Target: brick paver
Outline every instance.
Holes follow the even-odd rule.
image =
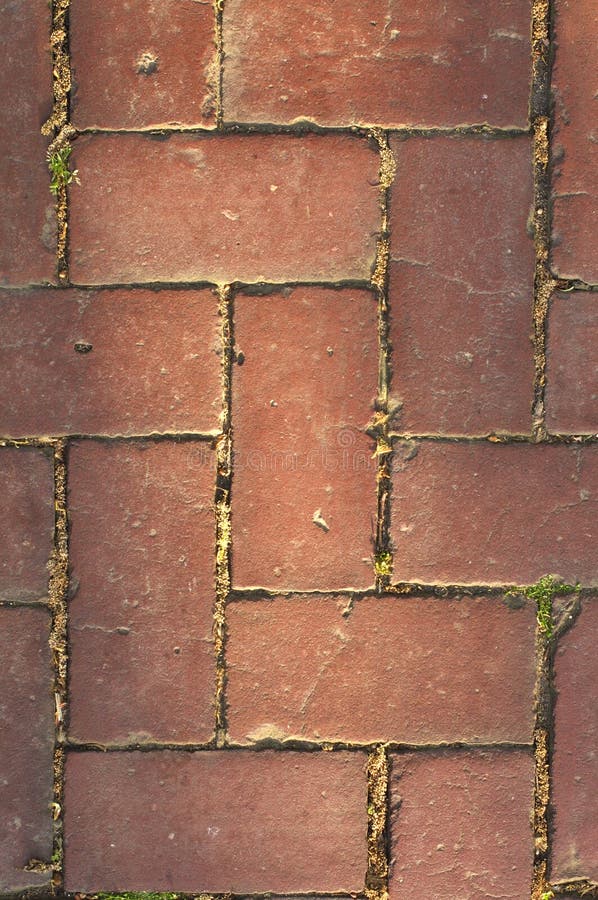
[[[323,754],[222,752],[191,754],[168,752],[71,754],[67,760],[66,881],[67,890],[155,890],[265,892],[360,891],[366,866],[366,786],[363,754]]]
[[[0,771],[0,801],[2,812],[2,827],[0,831],[0,892],[18,891],[20,897],[25,889],[49,885],[50,871],[34,871],[32,864],[35,860],[48,864],[52,853],[53,828],[50,807],[53,789],[54,708],[48,639],[51,620],[46,610],[26,608],[12,609],[0,608]]]
[[[398,581],[480,584],[507,583],[531,584],[547,573],[557,573],[569,583],[595,584],[598,576],[593,548],[596,540],[596,486],[598,455],[594,446],[585,447],[520,444],[414,442],[399,444],[393,480],[393,510],[392,537],[395,547],[394,575]]]
[[[555,740],[552,772],[554,815],[554,836],[551,877],[556,881],[583,878],[598,882],[598,760],[595,747],[598,739],[598,709],[595,696],[595,687],[598,677],[598,665],[595,648],[598,625],[598,597],[594,596],[583,601],[582,613],[569,632],[560,639],[555,662],[555,684],[557,695],[555,714]]]
[[[502,599],[363,599],[347,611],[347,597],[297,597],[232,604],[229,613],[228,673],[229,727],[233,740],[248,743],[272,737],[373,742],[383,740],[411,743],[530,741],[532,729],[532,699],[535,677],[534,647],[535,615],[529,607],[510,611]]]
[[[526,126],[530,76],[529,37],[530,0],[510,0],[473,6],[463,0],[430,0],[401,5],[380,0],[347,0],[342,5],[329,0],[315,4],[277,3],[275,15],[265,15],[260,0],[227,0],[224,9],[224,115],[229,121],[288,122],[305,117],[327,125],[367,124],[449,126],[464,123],[488,122],[498,126]]]
[[[141,0],[130,0],[125,4],[112,0],[99,4],[86,0],[72,0],[70,7],[71,54],[74,80],[72,111],[73,122],[80,128],[136,128],[167,124],[198,125],[212,128],[215,123],[215,92],[218,70],[214,41],[214,17],[211,3],[194,0],[163,0],[149,5]]]
[[[0,433],[16,437],[40,434],[146,434],[154,432],[217,432],[221,407],[221,350],[216,297],[209,291],[102,291],[96,292],[39,290],[25,293],[0,292],[0,350],[5,364],[0,371],[0,390],[7,399],[0,409]]]
[[[528,138],[492,141],[469,137],[444,137],[433,140],[426,138],[396,139],[392,145],[399,169],[391,197],[392,262],[390,276],[391,338],[393,349],[393,393],[404,405],[393,425],[402,432],[480,435],[495,431],[525,433],[530,432],[533,376],[532,321],[534,250],[526,228],[532,197],[531,147]]]
[[[390,900],[407,900],[416,897],[433,897],[437,900],[472,900],[479,897],[518,900],[530,896],[533,854],[533,839],[531,821],[534,772],[532,754],[524,751],[456,752],[437,752],[393,756],[391,788],[391,855]]]
[[[262,586],[273,589],[368,588],[373,582],[371,523],[376,504],[376,462],[372,460],[373,442],[362,432],[372,415],[377,386],[377,343],[376,304],[373,295],[366,291],[299,288],[292,292],[262,297],[238,297],[235,313],[235,341],[244,363],[234,366],[233,401],[235,464],[232,511],[234,548],[233,577],[236,587]]]
[[[49,575],[47,566],[52,549],[54,521],[54,495],[53,464],[51,455],[41,450],[30,448],[18,448],[2,447],[0,451],[0,492],[3,508],[0,527],[0,600],[39,600],[47,597]]]
[[[598,12],[591,0],[558,0],[555,4],[555,58],[552,83],[554,102],[553,184],[554,196],[552,261],[554,269],[560,276],[581,279],[594,283],[598,282],[598,147],[596,131],[596,86],[598,82],[598,63],[594,52],[598,33]]]
[[[589,0],[412,0],[359,0],[263,3],[258,0],[8,0],[0,6],[1,147],[6,165],[0,205],[0,727],[0,899],[130,896],[326,898],[381,900],[565,900],[598,883],[595,733],[598,436],[596,348],[596,11]]]
[[[2,190],[0,194],[0,284],[18,284],[53,280],[55,268],[56,232],[53,200],[48,188],[50,182],[46,162],[47,139],[41,135],[40,128],[51,112],[52,98],[52,67],[49,45],[51,10],[47,4],[28,0],[11,0],[0,8],[0,88],[2,99],[2,115],[0,119],[0,154],[3,161]]]
[[[210,739],[213,729],[214,657],[212,637],[214,517],[213,513],[214,467],[213,455],[206,445],[193,443],[113,444],[84,442],[72,445],[69,460],[69,497],[71,524],[70,556],[75,593],[70,605],[71,734],[75,739],[103,744],[154,741],[197,742]]]
[[[71,196],[71,276],[76,283],[92,284],[164,281],[263,281],[368,279],[374,262],[376,233],[380,219],[377,188],[378,158],[364,140],[351,136],[278,136],[274,142],[268,135],[226,136],[171,135],[168,139],[129,134],[82,137],[76,142],[75,164],[80,171],[81,185]]]
[[[564,294],[556,293],[552,298],[549,315],[548,330],[546,409],[546,422],[551,431],[559,433],[590,434],[598,433],[598,304],[596,295],[576,292]]]

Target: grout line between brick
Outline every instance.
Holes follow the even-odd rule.
[[[49,565],[49,606],[52,622],[49,644],[52,652],[54,675],[55,728],[54,763],[53,767],[54,783],[52,808],[53,822],[52,883],[54,890],[61,891],[63,882],[63,787],[68,706],[67,687],[68,652],[68,620],[67,601],[69,580],[68,569],[69,565],[68,548],[66,441],[59,440],[54,443],[54,544]]]
[[[226,122],[222,117],[217,113],[218,130],[201,125],[172,125],[165,123],[136,128],[106,128],[94,126],[77,129],[76,133],[82,135],[116,135],[120,134],[147,135],[195,134],[206,137],[216,135],[248,135],[255,134],[303,136],[307,134],[326,135],[343,135],[366,137],[376,132],[400,135],[405,138],[445,136],[449,137],[468,136],[495,139],[516,139],[530,134],[530,127],[503,128],[482,123],[467,125],[443,126],[391,126],[381,123],[367,123],[343,125],[323,125],[307,118],[288,123]],[[215,32],[215,43],[220,53],[221,67],[220,72],[221,78],[225,53],[222,41],[222,14],[225,0],[215,0],[214,5],[217,14]],[[222,86],[216,104],[222,106]]]
[[[368,824],[367,839],[368,863],[366,875],[365,894],[368,900],[388,900],[388,877],[389,869],[387,832],[389,800],[389,765],[387,745],[378,745],[369,753],[367,767],[368,796],[367,801]]]
[[[221,321],[222,351],[222,433],[216,444],[217,473],[215,499],[216,535],[216,559],[213,634],[216,669],[215,690],[215,742],[217,747],[225,747],[227,740],[226,689],[226,667],[225,650],[227,633],[226,628],[226,606],[231,586],[231,519],[230,496],[232,473],[232,433],[231,414],[232,394],[231,390],[233,351],[233,294],[229,285],[222,285],[217,290]]]
[[[224,0],[213,0],[214,20],[214,41],[216,49],[215,103],[216,119],[216,126],[217,130],[222,130],[223,122],[223,86],[224,64],[223,25]]]
[[[70,123],[70,108],[71,72],[69,48],[68,23],[70,0],[52,0],[52,28],[50,38],[53,66],[53,106],[52,113],[41,129],[44,135],[53,137],[48,149],[48,160],[53,155],[70,147],[70,140],[77,133]],[[68,285],[68,188],[63,180],[57,185],[56,200],[57,243],[56,269],[60,285]]]
[[[563,882],[558,882],[550,885],[554,896],[573,894],[575,897],[588,899],[589,898],[598,898],[598,882],[585,879],[572,879],[574,880]]]
[[[85,433],[76,433],[19,437],[0,435],[0,447],[51,447],[55,441],[66,439],[70,441],[93,441],[105,443],[152,442],[177,442],[218,443],[222,438],[222,432],[165,431],[127,434]],[[415,442],[470,444],[484,442],[506,444],[537,443],[532,435],[489,435],[479,436],[424,434],[400,434],[386,431],[385,440],[408,443]],[[598,443],[598,433],[576,434],[548,433],[542,443],[580,446]],[[376,436],[378,430],[374,422],[369,430]]]
[[[374,568],[377,592],[382,592],[389,584],[392,573],[392,553],[390,539],[390,520],[391,470],[393,447],[389,437],[392,408],[390,397],[391,365],[391,350],[389,336],[388,269],[391,251],[389,224],[390,189],[396,174],[396,160],[390,147],[387,133],[379,129],[373,129],[369,135],[377,144],[380,156],[379,178],[381,223],[379,236],[377,240],[376,257],[371,283],[376,292],[378,307],[378,347],[379,355],[377,397],[373,419],[368,432],[376,440],[377,471],[377,509],[374,545]]]
[[[547,439],[545,423],[546,352],[547,317],[550,298],[557,284],[550,271],[551,215],[550,128],[550,86],[551,64],[550,58],[551,16],[550,0],[534,0],[532,8],[531,38],[532,42],[532,86],[530,102],[530,117],[532,125],[533,143],[534,204],[532,225],[536,255],[534,283],[533,326],[534,344],[534,393],[532,411],[532,432],[536,443]]]
[[[497,750],[518,752],[522,750],[529,751],[532,747],[532,743],[503,741],[487,742],[448,741],[422,744],[397,741],[384,741],[383,745],[377,740],[367,742],[331,740],[320,739],[316,740],[294,738],[283,740],[269,738],[251,743],[239,743],[228,739],[225,745],[217,746],[213,740],[202,743],[176,743],[149,741],[142,743],[106,744],[69,739],[66,744],[70,752],[92,752],[109,753],[142,752],[146,753],[174,751],[188,753],[216,752],[216,751],[252,753],[274,750],[285,753],[301,752],[305,753],[336,752],[376,753],[382,745],[386,750],[395,753],[435,753],[439,751],[464,751],[464,752]]]
[[[536,258],[534,280],[533,323],[534,355],[534,393],[532,409],[532,435],[536,442],[546,441],[548,437],[545,421],[546,358],[547,319],[550,298],[555,287],[555,281],[550,271],[551,214],[550,82],[551,74],[551,0],[533,0],[531,26],[532,82],[530,100],[530,115],[533,137],[534,206],[532,223]],[[552,728],[553,704],[551,680],[551,652],[549,639],[536,624],[536,670],[534,738],[535,780],[533,819],[534,849],[531,900],[542,900],[547,892],[547,875],[549,860],[549,840],[548,813],[550,798],[550,747]]]
[[[538,443],[538,439],[532,434],[528,435],[506,434],[474,435],[470,436],[464,435],[420,434],[416,435],[410,434],[399,434],[391,433],[390,438],[394,441],[401,441],[407,444],[414,442],[451,443],[470,444],[484,442],[499,444],[520,444],[524,443],[533,444]],[[589,443],[595,443],[598,438],[598,434],[590,433],[585,434],[561,433],[550,433],[546,432],[541,443],[554,444],[573,444],[577,445]]]
[[[563,634],[571,628],[580,612],[582,596],[587,592],[576,592],[555,620],[553,603],[551,598],[550,619],[554,622],[552,637],[546,636],[538,626],[536,633],[536,651],[537,657],[535,694],[536,704],[536,719],[534,731],[535,773],[534,823],[534,868],[531,900],[543,900],[555,887],[549,884],[548,872],[550,856],[550,812],[551,756],[554,727],[554,711],[553,662],[558,643]],[[563,887],[559,885],[558,892],[563,893]]]

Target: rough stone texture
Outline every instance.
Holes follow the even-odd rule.
[[[598,580],[598,566],[595,555],[597,511],[598,452],[596,447],[521,444],[398,442],[393,481],[392,536],[395,548],[394,577],[398,581],[476,584],[535,583],[542,575],[557,573],[571,583],[595,584]]]
[[[53,787],[54,709],[49,645],[50,617],[45,609],[19,608],[0,608],[0,771],[0,891],[20,891],[26,888],[49,885],[50,872],[27,871],[26,866],[34,859],[49,863],[52,852],[53,829],[50,808]]]
[[[71,754],[66,763],[66,890],[120,890],[253,892],[362,891],[366,867],[366,781],[362,754],[325,754],[217,752],[191,754],[167,752]]]
[[[553,72],[554,115],[553,170],[554,199],[552,265],[557,274],[562,277],[578,278],[594,283],[598,282],[598,134],[596,130],[596,94],[598,90],[598,61],[595,50],[598,34],[598,10],[592,0],[558,0],[555,4],[555,25],[556,51]]]
[[[52,549],[54,522],[54,495],[53,464],[51,455],[40,450],[24,447],[16,448],[0,447],[0,495],[2,499],[2,515],[0,522],[0,600],[34,600],[46,598],[48,589],[48,574],[47,565]]]
[[[391,853],[390,900],[409,900],[426,897],[442,900],[474,900],[481,897],[491,897],[497,900],[521,900],[530,896],[533,858],[533,838],[531,820],[533,807],[534,765],[531,752],[512,751],[410,753],[393,757],[391,785]]]
[[[54,202],[49,190],[50,179],[46,162],[47,139],[41,135],[40,128],[52,110],[52,66],[49,44],[51,9],[47,3],[30,0],[11,0],[0,7],[0,90],[2,98],[2,115],[0,119],[0,153],[3,175],[0,196],[0,284],[18,284],[53,280],[56,243]]]
[[[74,597],[70,603],[70,724],[72,737],[88,742],[203,741],[212,737],[215,669],[212,635],[214,524],[213,503],[215,464],[207,445],[194,443],[110,444],[85,442],[73,444],[69,457],[70,556]]]
[[[598,881],[598,712],[596,701],[596,685],[598,681],[598,658],[596,652],[596,637],[598,633],[598,596],[583,600],[582,612],[570,631],[560,639],[555,659],[555,683],[557,694],[555,713],[555,738],[552,768],[552,794],[554,837],[553,841],[551,878],[555,881],[584,878],[594,882]]]
[[[217,299],[212,292],[122,290],[93,292],[41,290],[23,293],[0,292],[0,349],[4,363],[0,371],[0,391],[6,399],[0,408],[0,433],[15,437],[44,434],[141,434],[170,431],[218,431],[222,392]]]
[[[124,4],[118,0],[105,0],[101,4],[90,0],[73,0],[70,6],[70,43],[73,71],[72,120],[77,127],[136,128],[164,124],[215,127],[215,86],[219,76],[214,41],[214,7],[208,0],[164,0],[148,3],[144,0],[131,0]]]
[[[480,435],[497,432],[529,433],[533,395],[532,305],[533,301],[534,247],[525,229],[533,195],[530,139],[498,140],[458,137],[394,139],[392,144],[399,170],[391,194],[392,263],[390,273],[391,338],[393,349],[393,395],[404,404],[392,427],[403,433],[430,433]]]
[[[379,158],[365,140],[347,135],[172,135],[168,138],[121,134],[85,136],[76,140],[75,162],[83,182],[71,198],[71,277],[75,282],[89,284],[160,281],[247,281],[332,280],[369,277],[375,254],[375,234],[380,222],[377,181]]]
[[[548,325],[546,408],[546,425],[551,432],[589,433],[598,433],[598,299],[595,294],[575,292],[564,294],[555,293],[551,301]]]
[[[234,482],[232,497],[233,551],[233,580],[236,587],[260,586],[275,589],[335,589],[345,587],[368,588],[373,582],[371,530],[376,513],[376,459],[372,459],[373,441],[362,432],[373,414],[378,362],[376,302],[372,292],[347,289],[339,291],[311,287],[260,297],[238,297],[235,312],[235,341],[244,363],[236,366],[233,374]]]
[[[357,601],[349,613],[348,598],[313,597],[232,603],[228,609],[227,675],[228,723],[233,741],[250,742],[273,737],[372,742],[390,740],[409,743],[531,741],[533,723],[535,612],[530,606],[510,611],[502,600],[488,598],[452,600],[427,598],[369,598]]]
[[[369,124],[449,126],[458,124],[488,122],[497,126],[526,126],[530,78],[530,0],[504,0],[500,3],[471,4],[463,0],[390,3],[385,0],[346,0],[342,4],[329,0],[315,4],[277,3],[275,14],[265,14],[262,0],[227,0],[224,9],[224,116],[228,121],[287,122],[306,117],[327,125]]]

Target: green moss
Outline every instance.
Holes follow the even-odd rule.
[[[580,585],[573,586],[566,584],[555,575],[545,575],[535,584],[521,589],[508,591],[505,596],[507,598],[522,595],[535,602],[537,609],[537,620],[539,628],[546,637],[550,638],[553,633],[553,620],[552,609],[554,597],[558,595],[565,595],[580,591]]]
[[[374,561],[374,566],[376,575],[383,576],[391,575],[393,570],[393,563],[392,554],[386,550],[376,555]]]
[[[69,166],[69,160],[72,150],[71,145],[67,145],[48,154],[48,165],[51,175],[50,191],[56,196],[60,190],[73,182],[80,184],[77,170],[70,171]]]

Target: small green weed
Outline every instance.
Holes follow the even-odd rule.
[[[57,195],[61,189],[74,182],[80,184],[78,173],[76,169],[72,171],[69,168],[69,160],[72,150],[71,145],[67,145],[53,152],[49,152],[47,157],[51,178],[50,189],[53,195]]]
[[[393,564],[392,554],[386,550],[377,554],[374,559],[374,566],[376,575],[381,576],[387,576],[392,574]]]
[[[535,601],[537,608],[537,620],[539,628],[548,639],[553,635],[553,625],[552,606],[554,597],[580,591],[580,585],[574,586],[566,584],[555,575],[544,575],[536,584],[517,590],[508,591],[505,596],[512,597],[523,595],[529,599]]]
[[[541,900],[552,900],[555,896],[553,892],[552,891],[548,891],[541,894]]]

